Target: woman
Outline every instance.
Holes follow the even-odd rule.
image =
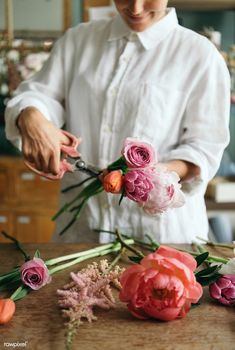
[[[78,222],[60,238],[56,232],[53,239],[67,241],[81,241],[98,240],[98,235],[91,232],[94,227],[113,231],[117,226],[123,233],[135,235],[142,239],[146,233],[161,242],[182,243],[195,241],[197,235],[207,239],[208,227],[204,194],[208,182],[214,175],[219,165],[223,151],[229,140],[228,126],[230,99],[230,79],[225,63],[217,50],[207,39],[192,31],[179,26],[174,8],[167,9],[167,0],[114,0],[119,15],[110,20],[104,20],[81,24],[67,32],[56,44],[49,59],[41,71],[28,81],[22,83],[13,99],[9,102],[6,113],[6,132],[9,139],[21,148],[21,141],[23,154],[27,160],[35,162],[38,169],[46,172],[59,173],[60,143],[68,144],[68,140],[59,130],[65,122],[67,129],[77,136],[81,136],[83,140],[79,150],[86,161],[103,168],[119,156],[123,141],[127,136],[134,136],[152,144],[156,150],[159,161],[169,169],[178,173],[186,196],[186,203],[183,207],[169,211],[156,217],[147,216],[130,201],[124,200],[119,207],[117,196],[102,194],[91,200]],[[62,182],[63,187],[79,181],[79,174],[65,176]],[[68,219],[66,215],[58,221],[57,231],[63,227]],[[100,237],[101,242],[107,241],[113,237],[103,232]],[[68,195],[74,197],[73,193],[60,198],[62,202],[66,201]]]

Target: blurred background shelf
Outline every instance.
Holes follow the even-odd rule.
[[[170,0],[169,2],[169,6],[172,6],[182,10],[199,10],[203,11],[210,10],[223,10],[227,9],[227,10],[231,9],[231,10],[235,9],[235,1],[233,0]]]
[[[218,203],[211,199],[207,199],[206,197],[206,206],[207,210],[216,211],[231,211],[229,210],[235,211],[235,202],[231,202],[227,203],[226,202],[222,203]]]

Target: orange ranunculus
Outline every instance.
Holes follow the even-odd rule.
[[[184,317],[190,309],[192,303],[197,303],[202,295],[202,287],[196,280],[194,273],[196,266],[196,261],[190,254],[181,252],[169,247],[162,246],[155,252],[150,254],[142,259],[140,263],[132,266],[124,271],[120,279],[122,287],[120,294],[120,300],[126,302],[131,313],[136,317],[144,319],[150,317],[166,321],[172,320],[178,318]]]
[[[120,170],[110,171],[104,178],[103,181],[104,190],[107,192],[116,193],[120,193],[123,185],[123,178],[122,171]]]

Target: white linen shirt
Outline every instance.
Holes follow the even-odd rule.
[[[196,235],[207,239],[208,223],[204,199],[204,193],[208,182],[214,175],[219,165],[223,151],[229,140],[228,126],[230,99],[230,78],[224,60],[214,46],[204,37],[179,25],[174,8],[168,10],[166,16],[143,32],[135,33],[130,30],[119,15],[112,19],[83,23],[70,30],[56,43],[49,59],[41,71],[29,80],[21,84],[14,98],[9,102],[6,113],[6,136],[19,147],[21,142],[19,132],[15,124],[15,120],[20,111],[28,106],[35,106],[53,123],[60,128],[66,122],[66,129],[83,139],[79,149],[84,160],[102,168],[119,157],[125,137],[136,137],[153,145],[160,161],[179,159],[191,162],[200,167],[201,175],[190,183],[184,183],[183,188],[186,195],[186,203],[182,208],[173,209],[154,217],[149,216],[140,209],[135,202],[125,199],[118,206],[119,196],[103,193],[89,200],[87,207],[82,211],[80,219],[62,237],[57,235],[72,216],[66,214],[58,220],[57,229],[53,240],[76,242],[98,239],[98,234],[91,233],[91,229],[98,228],[113,231],[116,227],[126,234],[131,234],[141,239],[147,233],[159,242],[166,243],[189,243],[196,240]],[[81,181],[81,173],[65,174],[62,183],[63,187]],[[60,196],[63,203],[74,196],[78,190]],[[99,242],[105,242],[114,238],[107,233],[101,233]]]

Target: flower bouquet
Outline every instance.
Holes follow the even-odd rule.
[[[53,218],[53,221],[64,212],[69,211],[72,215],[72,219],[60,233],[63,234],[79,217],[81,210],[90,198],[103,191],[114,194],[120,195],[119,205],[124,198],[136,202],[139,206],[143,208],[144,212],[150,215],[156,215],[165,211],[170,208],[174,208],[182,206],[185,202],[183,193],[181,190],[180,177],[174,172],[170,172],[158,162],[153,148],[150,144],[138,140],[134,138],[127,138],[124,143],[121,153],[121,157],[110,165],[105,170],[95,173],[76,185],[71,186],[63,190],[63,193],[80,186],[89,181],[91,182],[85,187],[69,202],[64,205]]]

